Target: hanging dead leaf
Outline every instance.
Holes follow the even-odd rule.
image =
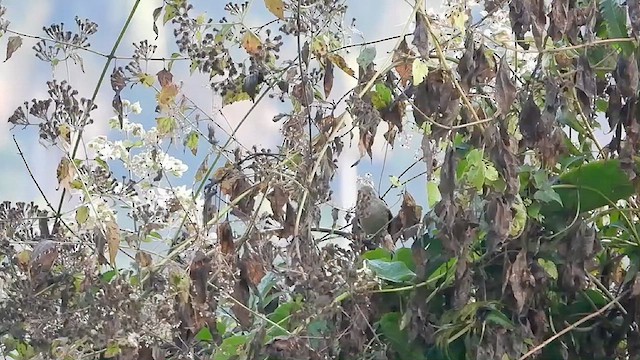
[[[516,98],[516,93],[517,89],[510,76],[510,69],[504,55],[500,61],[498,72],[496,79],[496,101],[501,115],[506,115],[511,107]]]
[[[332,89],[334,80],[333,63],[331,62],[327,62],[325,66],[324,79],[323,78],[324,92],[325,98],[328,98]]]
[[[205,304],[207,297],[207,286],[211,269],[211,264],[210,260],[202,250],[198,250],[195,255],[189,267],[189,274],[193,288],[193,299],[199,304]]]
[[[243,47],[249,55],[255,56],[260,54],[262,50],[262,45],[261,41],[257,35],[250,31],[246,31],[242,39],[242,45]]]
[[[48,273],[51,269],[58,256],[58,250],[56,242],[49,240],[42,240],[35,245],[29,259],[29,266],[32,278],[32,279],[41,274]]]
[[[169,85],[174,82],[173,81],[173,76],[171,72],[166,69],[164,69],[159,71],[156,75],[156,76],[161,87],[164,87]]]
[[[265,5],[268,10],[274,15],[280,19],[283,20],[285,19],[284,14],[284,4],[282,0],[264,0]]]
[[[355,72],[348,66],[344,58],[341,56],[335,53],[331,53],[327,55],[327,59],[344,72],[348,75],[352,77],[356,76],[355,75]]]
[[[11,57],[15,52],[17,50],[21,47],[22,43],[23,42],[21,37],[19,36],[12,36],[8,38],[8,39],[6,51],[6,57],[5,62],[11,58]]]
[[[220,246],[220,252],[226,255],[231,255],[235,254],[235,248],[232,229],[228,220],[227,220],[222,223],[218,225],[217,231],[217,235]]]
[[[121,238],[120,237],[120,229],[118,225],[115,221],[111,220],[105,223],[106,228],[105,234],[109,253],[109,260],[111,265],[115,267],[115,260],[119,250]]]
[[[246,280],[248,285],[256,286],[260,283],[262,279],[266,274],[264,267],[258,255],[254,253],[245,252],[239,263],[240,271],[240,275],[242,279]]]
[[[420,12],[416,12],[416,26],[413,34],[414,38],[413,37],[412,43],[418,49],[418,53],[425,59],[429,59],[430,54],[429,47],[429,31],[427,26],[427,22],[426,15]]]
[[[236,318],[242,329],[249,329],[253,322],[252,318],[252,314],[248,308],[249,303],[250,293],[248,285],[246,281],[242,279],[235,282],[234,291],[232,297],[237,301],[234,301],[234,305],[232,306],[232,310]]]
[[[530,94],[523,106],[519,119],[519,125],[520,131],[527,146],[530,146],[536,143],[540,138],[541,134],[539,130],[539,125],[541,121],[541,113],[539,108],[536,104],[534,100],[533,94]]]
[[[138,250],[135,257],[136,262],[141,268],[145,268],[150,266],[152,263],[152,259],[150,254],[142,250]]]
[[[71,190],[71,183],[75,176],[75,168],[67,157],[63,157],[60,162],[57,169],[57,177],[59,188],[61,187],[67,190]]]
[[[403,39],[397,48],[394,52],[393,57],[393,62],[396,63],[395,69],[398,74],[400,78],[400,82],[404,87],[408,81],[412,79],[413,65],[414,57],[415,55],[412,50],[410,50],[407,44],[406,39]]]
[[[616,81],[616,84],[622,96],[629,97],[635,97],[638,91],[639,73],[636,57],[632,54],[626,57],[622,52],[619,56],[616,68],[614,72],[614,77]]]

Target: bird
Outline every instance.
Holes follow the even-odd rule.
[[[355,209],[355,220],[365,237],[364,243],[369,249],[374,248],[382,244],[389,248],[389,244],[385,244],[387,235],[389,235],[389,226],[393,217],[391,212],[386,203],[379,197],[371,184],[362,181],[358,185],[358,191]]]

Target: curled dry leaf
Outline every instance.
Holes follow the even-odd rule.
[[[161,70],[156,74],[159,84],[163,87],[167,86],[173,83],[173,76],[171,72],[166,69],[162,69],[164,70]]]
[[[146,268],[152,265],[152,258],[150,254],[142,250],[138,250],[135,257],[136,263],[142,268]]]
[[[32,278],[34,278],[41,274],[49,272],[58,257],[58,250],[56,242],[49,240],[42,240],[35,245],[30,255],[29,262],[29,267]]]
[[[622,96],[627,97],[633,97],[637,95],[638,89],[639,75],[637,61],[633,54],[626,56],[621,53],[618,59],[617,65],[613,74],[616,81],[616,84]]]
[[[506,115],[511,107],[516,98],[516,93],[517,89],[510,76],[510,70],[509,65],[506,60],[506,56],[502,56],[500,62],[496,79],[496,94],[495,92],[496,101],[501,115]]]
[[[217,232],[217,236],[220,246],[220,250],[222,254],[229,255],[235,254],[235,248],[232,229],[228,220],[227,220],[222,223],[218,225]]]
[[[199,304],[205,304],[207,299],[207,286],[211,269],[211,261],[202,250],[198,250],[195,255],[189,267],[189,274],[193,288],[193,294],[192,298]]]
[[[6,50],[6,55],[5,62],[9,60],[14,53],[22,46],[23,40],[22,42],[22,37],[18,36],[12,36],[8,38]]]
[[[326,57],[329,61],[339,68],[348,75],[352,77],[356,76],[355,75],[355,72],[348,66],[344,58],[341,56],[335,53],[331,53],[326,56]]]
[[[117,223],[112,220],[106,221],[105,228],[106,226],[105,232],[109,255],[109,261],[112,266],[115,266],[115,262],[120,246],[121,237],[120,236],[120,229]]]
[[[429,59],[430,52],[429,47],[429,31],[428,29],[426,15],[421,12],[416,12],[416,26],[414,31],[413,36],[412,44],[416,46],[419,54],[425,59]]]
[[[67,190],[71,190],[71,183],[74,178],[76,173],[75,168],[71,162],[67,157],[63,157],[60,162],[57,169],[57,178],[59,186]]]
[[[325,98],[328,98],[332,89],[334,80],[333,63],[331,62],[327,62],[325,66],[325,69],[323,81],[323,85]]]
[[[525,306],[528,305],[533,293],[533,288],[535,284],[535,280],[529,269],[529,267],[526,250],[522,249],[518,254],[514,262],[509,267],[507,271],[507,281],[504,282],[503,286],[509,284],[514,298],[515,298],[517,310],[519,314],[525,314]]]
[[[393,57],[393,62],[396,63],[395,69],[400,79],[400,83],[404,86],[406,85],[408,81],[412,79],[413,65],[413,59],[415,55],[413,51],[409,49],[406,40],[404,38],[394,52]]]
[[[530,94],[523,106],[519,119],[519,129],[527,146],[531,146],[540,140],[540,131],[539,131],[541,120],[541,113],[539,108],[535,102],[533,94]]]

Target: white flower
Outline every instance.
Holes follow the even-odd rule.
[[[131,104],[131,112],[135,114],[140,114],[142,111],[142,109],[139,102],[134,102],[136,103]]]

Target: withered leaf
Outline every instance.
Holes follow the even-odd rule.
[[[516,301],[517,310],[519,314],[523,314],[526,306],[533,294],[533,285],[535,284],[535,280],[529,269],[526,251],[527,250],[523,249],[518,253],[514,262],[510,266],[507,272],[507,280]]]
[[[496,79],[496,89],[495,98],[501,115],[506,115],[511,107],[516,98],[516,93],[517,89],[510,76],[510,70],[509,65],[506,60],[506,56],[502,56],[500,62]]]
[[[257,254],[248,252],[245,252],[240,260],[239,264],[240,270],[240,275],[242,279],[246,280],[248,285],[253,286],[257,286],[265,275],[266,273],[263,266],[262,262]]]
[[[264,77],[262,72],[253,72],[246,76],[243,81],[242,90],[247,93],[252,100],[255,100],[255,96],[257,92],[257,87],[264,81]]]
[[[360,158],[364,157],[365,154],[369,154],[368,155],[372,160],[372,146],[374,142],[374,136],[371,132],[367,130],[368,131],[361,131],[360,135],[359,140],[358,146],[360,154]]]
[[[578,60],[576,71],[575,85],[576,85],[578,99],[585,114],[590,115],[591,112],[592,102],[596,94],[596,79],[593,71],[586,56],[582,55]]]
[[[403,101],[393,101],[391,105],[387,109],[383,109],[380,113],[382,119],[390,124],[390,126],[394,126],[398,128],[398,131],[402,132],[403,127],[402,120],[404,116],[406,103]]]
[[[544,50],[543,49],[542,39],[545,28],[546,22],[546,16],[544,7],[546,2],[543,0],[531,0],[530,4],[532,13],[531,26],[536,47],[540,50]]]
[[[71,183],[75,176],[75,168],[67,157],[63,157],[60,162],[57,168],[57,178],[59,186],[70,191],[71,187]]]
[[[520,46],[525,50],[529,50],[529,45],[524,41],[524,37],[531,27],[531,19],[532,15],[529,0],[513,0],[509,2],[509,13],[512,29]]]
[[[607,88],[606,92],[609,95],[608,106],[606,113],[606,116],[608,120],[610,131],[613,131],[617,126],[619,122],[622,108],[622,101],[620,92],[618,90],[617,86],[612,85]]]
[[[150,266],[152,263],[152,259],[150,254],[142,250],[138,250],[135,257],[136,262],[141,268],[145,268]]]
[[[259,55],[262,50],[262,45],[261,41],[258,36],[251,31],[247,30],[244,35],[242,39],[242,45],[248,54],[254,56]]]
[[[539,125],[541,121],[541,113],[539,108],[535,103],[533,94],[530,94],[523,106],[519,119],[519,125],[520,131],[526,144],[531,145],[535,143],[539,140]]]
[[[117,223],[112,220],[108,220],[105,225],[105,235],[108,248],[110,265],[115,266],[115,260],[117,255],[120,248],[120,240],[121,242],[120,233],[120,229]]]
[[[636,0],[627,0],[628,13],[630,21],[632,32],[636,37],[640,36],[640,1]]]
[[[193,259],[189,268],[189,275],[194,288],[195,296],[193,296],[197,303],[202,304],[206,304],[207,294],[207,285],[209,278],[209,274],[211,270],[211,263],[209,259],[202,250],[198,250]]]
[[[10,36],[8,39],[7,43],[6,52],[6,57],[5,62],[10,59],[14,52],[18,50],[21,46],[23,42],[22,37],[18,36]]]
[[[403,39],[397,48],[394,52],[393,57],[393,62],[398,64],[394,67],[400,78],[400,82],[404,87],[408,81],[412,79],[413,60],[414,54],[412,50],[410,50],[407,44],[406,39]]]
[[[345,59],[341,56],[335,53],[331,53],[326,56],[326,57],[329,61],[346,73],[348,75],[352,77],[356,76],[355,75],[355,72],[348,66]]]
[[[328,98],[332,89],[333,85],[334,79],[333,63],[329,61],[329,62],[326,63],[325,68],[323,83],[324,91],[325,98]]]
[[[40,273],[45,273],[50,271],[58,256],[58,251],[56,242],[49,240],[42,240],[35,245],[30,255],[29,264],[32,278],[33,277]]]
[[[220,250],[222,254],[228,255],[235,254],[235,248],[232,229],[228,220],[227,220],[222,223],[218,225],[217,231],[217,235],[220,246]]]
[[[403,195],[403,200],[399,214],[400,220],[401,218],[403,228],[406,229],[419,223],[422,217],[422,207],[417,204],[415,200],[411,194],[405,191]]]
[[[232,305],[232,310],[236,318],[242,329],[246,330],[250,328],[253,322],[252,319],[252,314],[247,308],[249,304],[250,293],[248,285],[246,281],[242,279],[240,279],[235,283],[234,287],[233,298],[241,304],[234,302],[233,307]]]
[[[173,76],[171,72],[166,69],[161,69],[156,75],[158,81],[162,88],[163,87],[167,86],[172,83],[173,83]]]
[[[429,49],[429,33],[427,23],[426,15],[421,12],[416,12],[416,26],[413,34],[413,38],[412,43],[417,49],[419,54],[425,59],[429,59],[430,52]]]
[[[272,211],[276,220],[280,221],[284,221],[285,211],[285,207],[288,202],[288,196],[280,185],[276,185],[273,187],[273,191],[268,194],[267,197],[270,203]]]
[[[614,72],[614,77],[616,81],[616,84],[622,96],[627,97],[632,97],[636,96],[638,89],[639,75],[637,61],[633,53],[626,57],[622,52],[619,56],[616,68]]]

